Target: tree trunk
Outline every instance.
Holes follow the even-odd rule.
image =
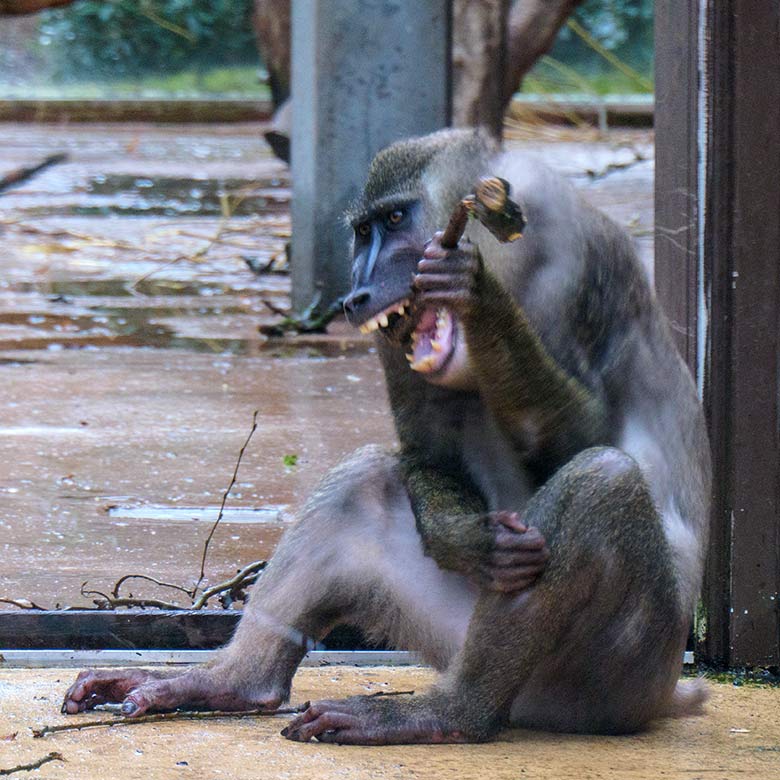
[[[453,4],[452,46],[453,112],[452,118],[454,126],[483,126],[497,137],[501,137],[504,109],[504,88],[502,75],[505,69],[507,32],[510,0],[456,0]]]
[[[45,9],[69,5],[74,1],[72,0],[0,0],[0,16],[5,16],[31,14]]]
[[[507,32],[506,66],[503,70],[503,86],[502,103],[504,111],[508,106],[513,95],[519,88],[524,77],[539,58],[550,50],[561,27],[576,7],[583,0],[521,0],[514,3],[509,16]]]
[[[291,7],[291,0],[255,0],[253,23],[262,59],[267,69],[274,108],[278,110],[290,95]]]

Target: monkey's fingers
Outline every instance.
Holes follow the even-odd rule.
[[[480,258],[476,253],[455,251],[451,256],[430,258],[425,256],[418,262],[416,271],[417,275],[430,274],[466,274],[474,276],[480,271]]]
[[[472,274],[468,273],[418,273],[414,278],[414,286],[418,291],[423,292],[436,290],[437,291],[455,290],[472,292],[474,285],[474,278]]]
[[[536,568],[543,569],[549,560],[549,550],[545,547],[539,550],[526,550],[496,551],[492,552],[488,558],[488,566],[499,569],[506,568]]]
[[[491,513],[491,520],[495,523],[500,524],[513,531],[520,533],[525,533],[529,528],[521,521],[519,513],[506,511],[497,511]]]
[[[514,576],[508,576],[496,577],[490,580],[486,586],[488,590],[506,594],[519,592],[532,586],[536,581],[540,573],[526,574],[518,573]]]
[[[517,550],[540,551],[546,548],[546,541],[540,532],[535,528],[530,528],[524,532],[518,532],[502,526],[495,529],[494,536],[494,545],[496,550]]]
[[[484,566],[481,572],[484,584],[483,586],[490,590],[506,593],[519,591],[531,586],[543,572],[547,561],[538,561],[538,562],[526,565],[502,566]]]

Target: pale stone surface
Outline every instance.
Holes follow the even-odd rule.
[[[288,717],[163,723],[112,727],[55,734],[34,740],[29,729],[64,722],[73,723],[106,717],[105,712],[66,717],[59,714],[59,701],[75,672],[53,670],[0,670],[0,769],[32,761],[57,750],[66,760],[44,765],[34,777],[74,780],[150,780],[186,777],[226,780],[312,778],[317,780],[371,778],[442,778],[512,780],[523,778],[558,780],[677,780],[703,778],[710,780],[775,780],[780,777],[780,689],[763,689],[710,683],[711,697],[705,717],[660,722],[645,734],[617,737],[558,735],[527,731],[506,731],[494,742],[482,745],[438,746],[410,746],[371,748],[291,743],[278,736]],[[295,680],[292,702],[381,691],[424,690],[434,675],[426,669],[329,667],[301,670]]]

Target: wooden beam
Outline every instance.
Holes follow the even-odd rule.
[[[773,666],[780,664],[780,425],[778,410],[780,391],[780,149],[780,12],[775,4],[754,4],[746,0],[680,0],[656,6],[656,286],[661,300],[671,320],[679,348],[697,377],[709,424],[714,470],[712,525],[698,631],[697,657],[716,667]]]
[[[655,7],[655,105],[654,124],[656,132],[655,202],[655,247],[654,276],[657,293],[671,325],[677,346],[692,372],[696,376],[698,312],[696,298],[698,271],[698,203],[697,190],[698,168],[698,101],[695,87],[698,64],[698,0],[684,0],[680,2],[658,3]]]
[[[706,404],[709,415],[716,475],[711,559],[705,601],[708,628],[705,648],[710,660],[732,666],[777,666],[780,662],[780,435],[778,409],[780,386],[780,144],[780,11],[776,4],[754,4],[746,0],[720,0],[709,5],[708,38],[711,42],[708,75],[709,114],[705,262],[711,295],[711,339]]]
[[[134,650],[152,649],[165,650],[206,650],[218,648],[229,640],[241,616],[241,611],[221,610],[173,611],[145,610],[98,611],[94,610],[43,611],[32,610],[28,611],[0,611],[0,653],[5,649]],[[375,644],[367,643],[358,631],[349,627],[339,627],[329,634],[317,649],[339,650],[382,649]]]

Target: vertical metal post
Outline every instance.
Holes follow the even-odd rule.
[[[348,288],[349,272],[348,246],[350,237],[342,215],[362,186],[370,160],[379,149],[400,138],[427,133],[448,125],[450,118],[450,0],[428,0],[424,3],[404,3],[393,0],[293,0],[292,45],[293,140],[292,144],[293,205],[292,264],[293,307],[299,311],[321,294],[323,306],[339,297]]]

